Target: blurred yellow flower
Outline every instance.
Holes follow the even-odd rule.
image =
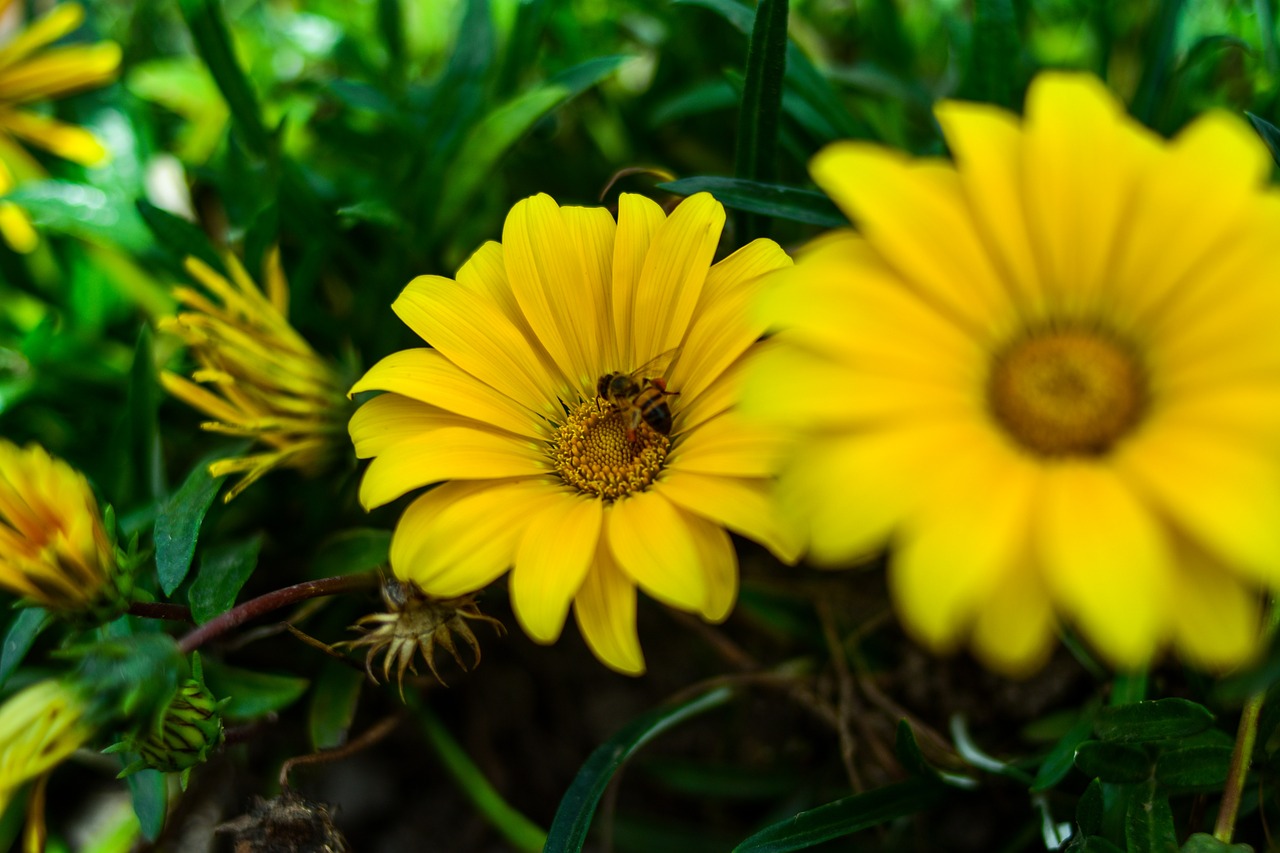
[[[515,616],[527,633],[541,643],[556,641],[572,604],[582,634],[600,661],[623,673],[639,673],[645,668],[635,627],[637,587],[664,603],[717,622],[727,617],[737,597],[737,557],[726,528],[758,540],[787,561],[797,558],[796,539],[781,527],[766,495],[779,448],[775,430],[746,425],[734,409],[741,370],[762,330],[744,310],[757,293],[757,276],[791,263],[776,243],[761,239],[712,266],[725,216],[721,205],[705,193],[686,199],[669,217],[648,198],[623,194],[617,220],[604,208],[560,207],[546,194],[520,201],[506,218],[502,243],[486,243],[459,269],[457,280],[425,275],[411,281],[392,307],[404,322],[434,348],[399,351],[373,367],[351,391],[387,390],[360,407],[349,427],[358,457],[374,457],[361,484],[360,499],[370,509],[425,485],[442,483],[411,503],[396,527],[389,556],[394,573],[435,597],[452,598],[480,589],[511,568],[510,589]]]
[[[1191,663],[1210,669],[1240,664],[1256,647],[1260,588],[1280,588],[1280,269],[1280,194],[1264,188],[1272,166],[1266,150],[1242,120],[1209,112],[1167,143],[1137,124],[1096,78],[1045,72],[1032,83],[1024,120],[988,105],[947,102],[936,111],[956,163],[908,157],[865,142],[836,143],[813,159],[812,175],[860,228],[824,237],[774,280],[759,305],[780,331],[747,379],[744,409],[790,427],[803,439],[781,480],[781,502],[808,530],[811,554],[821,564],[847,563],[892,543],[889,583],[903,622],[914,635],[937,650],[969,643],[987,665],[1014,674],[1032,672],[1053,648],[1057,619],[1066,618],[1116,667],[1140,667],[1170,643]]]
[[[199,366],[189,380],[167,370],[159,376],[165,390],[215,420],[201,424],[203,429],[228,435],[250,437],[269,447],[265,452],[220,460],[209,466],[212,477],[241,472],[243,476],[223,497],[228,502],[266,473],[278,467],[291,467],[310,475],[318,472],[336,457],[349,407],[335,366],[320,357],[287,320],[289,293],[277,249],[272,249],[264,260],[266,295],[249,276],[240,262],[229,253],[224,258],[230,280],[194,257],[186,259],[186,270],[214,299],[192,288],[179,286],[173,290],[178,302],[189,310],[161,321],[158,328],[183,338]]]
[[[0,439],[0,585],[50,611],[68,614],[83,614],[120,604],[115,554],[93,494],[84,476],[34,443],[23,449]]]
[[[97,165],[107,160],[108,152],[89,131],[23,108],[34,102],[57,98],[108,83],[117,75],[121,57],[120,47],[112,42],[44,48],[80,26],[85,12],[79,3],[66,3],[57,6],[0,44],[0,197],[12,190],[15,178],[5,160],[29,160],[11,140],[16,138],[82,165]],[[17,251],[29,252],[36,246],[36,235],[24,212],[11,202],[0,201],[0,236]],[[10,11],[15,0],[0,0],[0,18]]]
[[[45,831],[44,814],[45,784],[51,770],[92,737],[93,729],[85,720],[87,700],[79,691],[57,680],[45,680],[34,684],[11,697],[0,706],[0,812],[6,810],[18,789],[31,780],[37,780],[27,802],[27,824],[23,848],[26,853],[38,853],[44,849]]]

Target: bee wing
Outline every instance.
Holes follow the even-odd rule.
[[[662,378],[668,373],[678,354],[680,348],[676,347],[663,352],[633,370],[629,374],[633,380],[638,382],[646,378]]]

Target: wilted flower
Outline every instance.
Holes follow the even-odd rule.
[[[175,287],[174,295],[187,310],[160,322],[160,328],[182,337],[200,366],[188,380],[166,370],[160,377],[166,391],[214,419],[201,425],[204,429],[228,435],[249,437],[271,448],[264,452],[221,460],[209,466],[212,477],[241,472],[242,478],[223,497],[228,502],[263,475],[277,467],[292,467],[310,475],[319,472],[334,458],[344,427],[348,406],[336,368],[318,355],[287,320],[289,290],[275,249],[265,257],[265,296],[232,254],[224,257],[230,280],[195,258],[186,259],[187,272],[214,298],[189,287]]]
[[[797,539],[781,525],[767,495],[780,448],[778,431],[746,423],[735,409],[742,366],[752,358],[763,326],[746,312],[761,274],[791,264],[777,244],[760,239],[713,265],[725,216],[721,205],[704,192],[684,200],[669,216],[652,200],[623,193],[617,220],[604,208],[561,207],[545,194],[520,201],[507,216],[501,244],[486,243],[461,267],[456,280],[422,275],[405,288],[392,309],[433,348],[401,351],[376,364],[351,391],[384,390],[357,410],[349,426],[358,457],[374,457],[361,483],[360,500],[371,509],[428,484],[443,483],[414,500],[398,522],[389,554],[393,571],[433,595],[452,597],[482,588],[508,571],[515,618],[532,638],[547,644],[558,638],[571,606],[586,642],[599,659],[620,672],[639,673],[645,668],[635,624],[637,587],[669,605],[718,622],[729,616],[737,597],[738,562],[728,529],[761,542],[786,561],[798,556]]]
[[[124,603],[127,591],[120,588],[128,582],[119,569],[115,552],[93,494],[84,476],[34,443],[23,449],[0,439],[0,584],[32,603],[65,615],[115,615]]]
[[[7,161],[23,162],[32,172],[39,169],[12,139],[17,138],[69,160],[85,165],[97,165],[107,160],[107,151],[89,131],[23,108],[37,101],[57,98],[106,84],[116,77],[122,52],[116,43],[78,44],[45,49],[48,45],[79,27],[85,15],[79,3],[64,3],[10,36],[0,47],[0,197],[11,190],[15,181]],[[0,235],[17,251],[31,251],[36,245],[36,235],[24,212],[13,203],[0,200]],[[10,10],[15,0],[0,0],[0,18]]]
[[[480,612],[472,596],[443,600],[427,596],[411,582],[388,578],[383,580],[381,592],[387,611],[363,616],[355,627],[365,633],[363,637],[343,643],[352,647],[368,646],[366,670],[371,680],[377,681],[372,664],[377,655],[383,654],[383,681],[390,681],[393,661],[396,669],[396,678],[402,690],[406,670],[416,673],[415,656],[420,653],[435,678],[442,683],[434,661],[435,647],[443,647],[462,668],[467,668],[458,652],[454,637],[460,637],[471,648],[477,665],[480,658],[480,646],[467,621],[483,621],[493,624],[500,632],[503,628],[501,622]]]
[[[748,377],[744,408],[791,427],[802,440],[782,479],[782,504],[808,528],[812,557],[828,564],[846,563],[892,542],[891,591],[907,628],[936,649],[969,643],[987,664],[1013,674],[1034,670],[1052,649],[1059,617],[1071,622],[1116,667],[1141,667],[1168,643],[1194,664],[1217,668],[1240,664],[1258,644],[1260,589],[1280,587],[1280,307],[1280,193],[1265,188],[1272,166],[1267,151],[1243,121],[1221,112],[1207,113],[1167,143],[1134,121],[1098,80],[1082,74],[1044,73],[1031,84],[1024,121],[993,106],[946,102],[936,112],[956,161],[920,160],[861,141],[835,144],[814,158],[812,174],[860,228],[827,237],[776,278],[760,307],[780,331]]]

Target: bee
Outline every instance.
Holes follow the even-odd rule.
[[[610,402],[628,418],[627,438],[634,443],[636,431],[642,422],[659,434],[669,435],[672,427],[672,417],[667,398],[680,393],[667,390],[664,378],[645,375],[656,363],[664,358],[664,354],[631,373],[613,372],[601,376],[597,383],[597,392],[600,397]]]

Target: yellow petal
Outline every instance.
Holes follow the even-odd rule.
[[[707,579],[699,562],[699,551],[685,516],[661,495],[648,491],[634,494],[612,504],[606,518],[606,534],[613,556],[625,573],[650,595],[664,603],[683,610],[698,612],[708,599]]]
[[[784,432],[746,420],[740,414],[730,411],[708,421],[690,432],[682,432],[676,445],[667,457],[666,467],[672,470],[740,477],[761,477],[776,474],[781,463],[782,455],[792,437]]]
[[[698,552],[699,565],[705,578],[707,593],[699,612],[704,619],[713,623],[723,622],[729,616],[737,599],[738,587],[738,562],[732,541],[728,533],[718,525],[699,516],[685,514],[685,520]]]
[[[19,103],[56,98],[78,91],[103,85],[116,77],[122,54],[120,46],[110,41],[86,46],[72,46],[50,49],[17,65],[0,70],[0,102]]]
[[[629,193],[622,193],[619,198],[617,235],[615,240],[612,274],[611,307],[619,370],[625,365],[637,367],[645,362],[637,357],[633,335],[635,302],[645,261],[655,235],[667,217],[659,205],[646,197]]]
[[[371,462],[358,489],[361,504],[367,510],[384,504],[418,487],[450,479],[478,480],[542,475],[546,473],[547,463],[539,445],[513,436],[476,428],[447,427],[417,438],[402,441]]]
[[[0,114],[0,126],[31,143],[65,159],[88,166],[100,165],[109,160],[109,152],[93,134],[82,128],[41,115],[15,110]]]
[[[1038,529],[1038,558],[1045,570],[1048,586],[1078,624],[1085,636],[1114,666],[1133,669],[1147,664],[1166,637],[1171,559],[1169,544],[1157,518],[1111,467],[1072,460],[1046,468]]]
[[[596,657],[612,669],[627,675],[639,675],[645,671],[645,665],[636,629],[636,587],[617,565],[604,538],[602,536],[595,560],[574,600],[574,612],[577,623],[585,641]]]
[[[367,458],[382,454],[395,445],[445,427],[476,427],[475,421],[391,392],[366,401],[353,415],[348,426],[357,458]]]
[[[606,371],[606,269],[611,260],[614,222],[606,209],[583,209],[567,215],[549,195],[541,194],[518,202],[507,216],[503,232],[505,266],[511,290],[538,339],[576,390],[593,387],[600,374]]]
[[[1005,291],[991,258],[977,234],[954,167],[933,161],[913,161],[899,152],[861,142],[842,142],[829,145],[813,159],[809,168],[815,180],[849,213],[874,247],[922,299],[966,327],[975,337],[985,340],[999,334],[1014,316],[1014,304]]]
[[[1034,506],[1038,497],[1039,465],[1024,458],[992,436],[985,442],[969,445],[930,480],[916,484],[922,500],[892,559],[889,575],[891,592],[905,626],[925,643],[942,651],[952,649],[963,639],[985,601],[1007,576],[1029,568],[1017,562],[1027,552]],[[999,489],[988,488],[991,483],[999,483]]]
[[[390,554],[391,567],[398,578],[415,581],[428,594],[444,598],[460,596],[484,587],[509,569],[528,519],[557,499],[559,490],[547,482],[525,481],[454,481],[445,483],[416,499],[404,512],[393,533]]]
[[[633,369],[679,346],[684,338],[707,276],[725,220],[724,208],[709,193],[699,193],[684,200],[658,228],[652,239],[635,292],[632,334],[637,363],[627,369]]]
[[[665,497],[679,507],[723,525],[734,532],[761,543],[785,563],[792,564],[799,559],[803,545],[803,537],[797,525],[790,524],[775,502],[774,485],[768,480],[716,476],[680,471],[670,471],[652,486],[651,490]]]
[[[1181,657],[1194,666],[1207,671],[1220,671],[1243,664],[1257,651],[1261,634],[1260,619],[1263,597],[1245,586],[1225,568],[1194,547],[1179,548],[1178,569],[1174,576],[1171,613],[1173,620],[1174,641]]]
[[[1048,659],[1055,645],[1057,624],[1049,594],[1029,560],[1025,564],[1017,566],[992,590],[979,609],[972,637],[973,652],[989,668],[1011,677],[1025,677],[1039,670]]]
[[[38,245],[38,236],[25,212],[19,207],[11,202],[0,200],[0,235],[15,252],[26,254],[33,252]]]
[[[1273,587],[1280,586],[1280,482],[1270,443],[1261,445],[1238,440],[1226,433],[1181,424],[1168,417],[1156,420],[1115,452],[1115,466],[1148,501],[1169,515],[1180,529],[1233,570]]]
[[[411,281],[391,307],[408,326],[458,367],[531,410],[545,414],[559,414],[555,400],[569,387],[563,377],[549,374],[530,342],[495,304],[442,277],[421,276]]]
[[[597,553],[603,520],[603,505],[601,501],[574,495],[566,492],[537,515],[529,519],[516,551],[510,582],[510,596],[514,614],[526,633],[538,643],[553,643],[559,637],[571,602],[579,592]]]
[[[18,34],[0,48],[0,70],[11,66],[43,47],[55,41],[76,29],[84,21],[84,9],[79,3],[70,2],[57,5],[46,14],[19,31]]]
[[[420,348],[396,352],[377,363],[351,388],[350,394],[373,390],[389,391],[519,434],[536,438],[544,435],[544,421],[527,408],[489,385],[477,379],[452,363],[437,350]]]

